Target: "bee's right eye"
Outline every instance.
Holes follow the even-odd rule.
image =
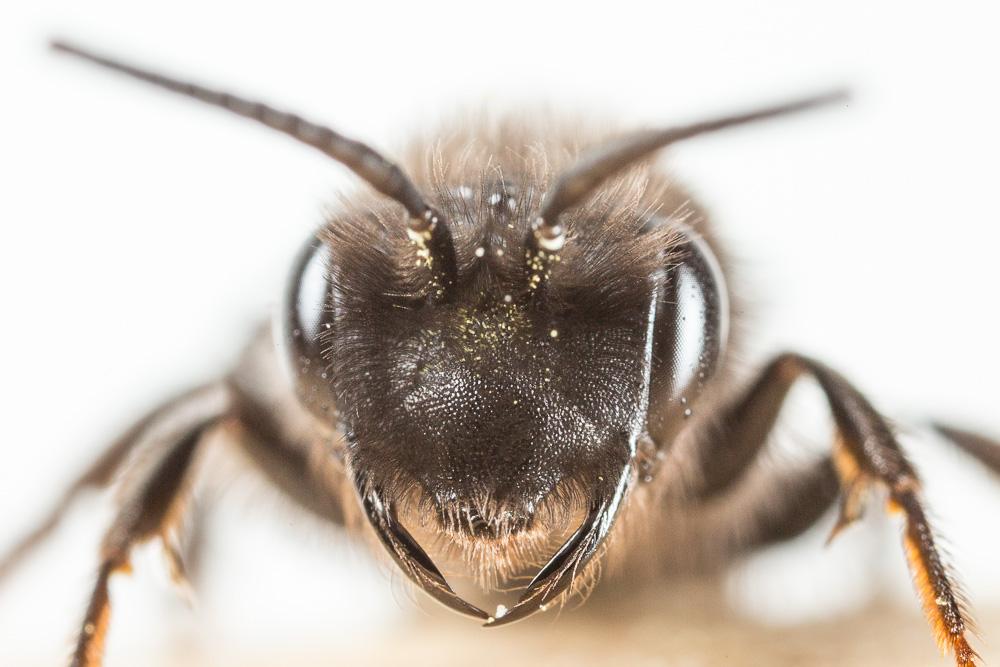
[[[285,349],[284,359],[299,398],[314,414],[325,419],[332,419],[335,409],[327,363],[322,354],[332,323],[331,292],[329,273],[330,252],[328,246],[319,239],[311,238],[299,254],[294,264],[286,292],[280,331],[275,338]]]

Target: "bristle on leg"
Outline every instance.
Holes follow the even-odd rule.
[[[887,510],[891,513],[902,513],[905,521],[903,539],[904,551],[922,607],[933,631],[936,642],[943,654],[950,652],[954,655],[957,667],[976,667],[978,654],[969,645],[966,634],[970,626],[969,617],[935,543],[932,531],[918,497],[920,484],[915,477],[902,476],[892,484]],[[849,443],[839,435],[834,448],[834,463],[841,481],[843,492],[838,519],[828,539],[828,543],[862,515],[864,500],[871,485],[877,479],[862,467]]]
[[[933,629],[937,643],[943,653],[952,652],[959,667],[975,667],[977,654],[969,645],[966,636],[970,623],[959,594],[937,549],[932,531],[917,497],[915,488],[904,487],[892,491],[889,507],[890,511],[903,513],[905,520],[903,543],[905,553],[923,609]]]
[[[105,642],[110,619],[111,610],[109,585],[110,577],[117,571],[128,571],[127,564],[117,565],[112,562],[106,562],[101,566],[80,632],[70,665],[74,667],[100,667],[103,660]]]

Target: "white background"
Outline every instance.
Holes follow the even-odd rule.
[[[619,1],[557,9],[541,2],[305,4],[204,3],[185,0],[151,7],[131,2],[37,2],[0,10],[0,299],[4,315],[0,333],[0,545],[19,536],[116,429],[166,394],[225,370],[257,321],[275,305],[290,258],[339,189],[358,186],[330,161],[253,124],[45,52],[46,36],[63,35],[135,61],[253,95],[320,119],[391,153],[411,132],[428,129],[459,109],[539,107],[620,120],[624,126],[665,123],[847,83],[856,92],[850,106],[695,140],[671,151],[670,165],[708,206],[740,262],[738,283],[755,308],[753,359],[789,346],[818,356],[845,372],[900,422],[918,425],[929,415],[999,433],[997,330],[1000,119],[998,15],[993,3],[866,3],[635,3]],[[239,642],[308,641],[337,627],[350,634],[409,612],[410,605],[360,553],[341,547],[337,536],[286,510],[252,484],[238,485],[212,524],[217,533],[200,617],[222,637]],[[107,510],[86,502],[32,564],[0,590],[0,650],[18,661],[63,656],[91,580],[94,546]],[[990,477],[933,439],[908,439],[975,604],[1000,606],[996,525],[1000,494]],[[761,581],[736,580],[734,589],[753,592],[776,570],[786,579],[804,562],[799,598],[829,598],[832,609],[859,603],[834,570],[875,553],[852,548],[780,550],[743,568]],[[111,642],[120,654],[166,643],[183,620],[143,564],[137,577],[114,588],[120,608]],[[913,604],[894,553],[879,579],[905,604]],[[787,618],[761,607],[761,617]]]

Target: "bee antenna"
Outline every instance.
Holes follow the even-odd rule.
[[[445,287],[454,283],[456,272],[455,253],[450,232],[443,216],[426,202],[412,181],[398,166],[364,143],[348,138],[329,128],[306,120],[297,115],[275,109],[265,104],[170,77],[103,56],[61,40],[52,40],[49,46],[55,51],[71,55],[182,95],[193,98],[258,122],[315,148],[344,165],[382,194],[403,205],[409,215],[407,230],[410,238],[417,247],[419,256],[431,270],[440,295]]]
[[[847,101],[849,97],[846,90],[836,90],[826,93],[747,112],[665,129],[639,131],[584,153],[577,162],[560,176],[546,194],[528,240],[529,249],[528,258],[532,285],[537,286],[547,273],[547,268],[565,242],[565,231],[558,221],[561,214],[579,203],[608,179],[636,162],[673,143],[700,135],[731,127],[798,112],[829,104]]]

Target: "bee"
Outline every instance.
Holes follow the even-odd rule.
[[[799,535],[839,501],[839,517],[830,538],[860,518],[871,490],[880,490],[904,521],[903,548],[935,637],[961,667],[978,664],[968,640],[969,616],[927,519],[919,479],[887,421],[846,378],[817,359],[788,351],[766,362],[749,382],[739,383],[729,355],[737,340],[727,259],[701,207],[649,161],[659,150],[686,139],[846,101],[838,91],[689,124],[600,138],[518,121],[454,133],[401,168],[369,146],[322,125],[264,104],[139,68],[62,41],[52,48],[272,127],[338,161],[371,187],[331,215],[307,241],[293,266],[282,313],[253,334],[232,372],[165,402],[121,434],[67,490],[51,516],[0,560],[2,578],[51,531],[82,491],[119,482],[120,506],[100,545],[98,574],[71,661],[78,667],[100,666],[112,609],[109,580],[129,568],[135,546],[160,538],[179,584],[186,579],[185,555],[173,539],[205,441],[223,431],[274,486],[312,515],[370,536],[414,585],[447,608],[495,629],[546,611],[595,584],[601,563],[618,558],[631,573],[662,555],[743,551]],[[817,381],[835,422],[831,452],[814,466],[778,472],[746,492],[740,484],[758,459],[790,389],[803,377]],[[741,513],[742,526],[721,532],[725,547],[665,539],[676,516],[722,500],[743,507],[762,502],[761,487],[769,496],[767,511]],[[941,425],[940,432],[989,468],[1000,472],[1000,445],[972,432]],[[515,604],[486,612],[479,596],[524,581]],[[458,568],[474,577],[480,591],[460,595],[443,572]]]

